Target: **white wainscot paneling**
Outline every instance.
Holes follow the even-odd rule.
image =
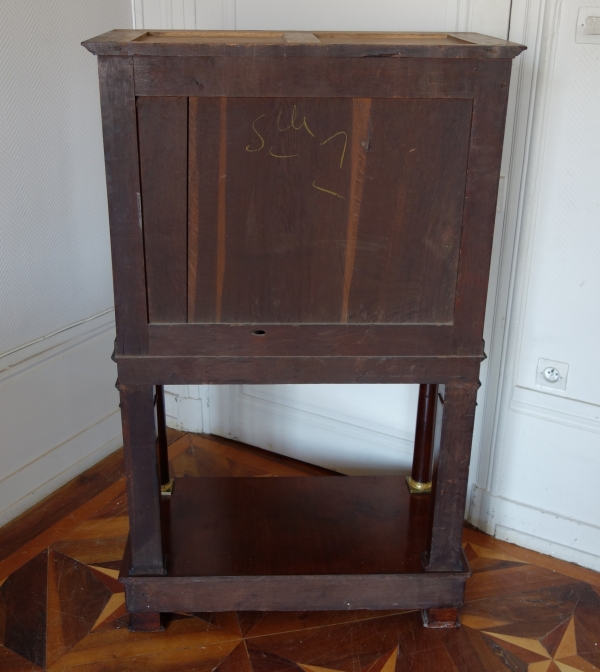
[[[475,488],[471,519],[474,524],[497,537],[595,569],[600,569],[600,491],[597,487],[597,476],[600,471],[600,407],[518,387],[514,389],[508,421],[502,437],[502,450],[497,456],[495,467],[497,474],[493,492],[480,488]]]
[[[413,385],[376,385],[354,386],[332,385],[293,385],[259,386],[210,387],[210,408],[211,430],[215,433],[348,474],[409,473],[412,458],[418,387]]]
[[[110,312],[25,347],[0,359],[0,424],[1,430],[0,471],[0,526],[6,523],[121,446],[122,439],[118,392],[115,388],[116,366],[110,358],[114,343],[114,312]]]
[[[600,202],[600,45],[575,43],[575,30],[580,1],[566,0],[561,5],[553,59],[548,72],[549,84],[547,108],[537,181],[539,186],[530,201],[533,222],[528,261],[529,268],[517,380],[522,387],[534,387],[538,358],[569,363],[566,397],[600,405],[600,358],[598,354],[598,335],[600,328]],[[600,13],[600,2],[586,4],[597,6]]]
[[[528,29],[528,69],[533,65],[535,97],[530,114],[530,145],[517,223],[519,254],[512,259],[514,266],[508,334],[505,342],[502,390],[492,440],[488,474],[482,472],[473,496],[469,520],[499,538],[598,570],[600,566],[600,491],[596,485],[600,466],[600,398],[596,384],[600,373],[596,336],[600,320],[597,299],[600,283],[597,260],[600,250],[599,230],[600,128],[597,111],[600,101],[600,47],[575,43],[575,30],[579,3],[574,0],[539,2],[535,0],[514,0],[513,13]],[[565,392],[536,386],[537,362],[541,358],[568,363],[570,368]]]

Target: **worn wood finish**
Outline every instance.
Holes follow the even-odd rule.
[[[99,57],[98,62],[107,187],[108,206],[111,235],[112,266],[115,291],[115,315],[117,324],[116,349],[117,354],[145,354],[148,348],[146,292],[146,285],[141,217],[141,205],[137,132],[136,107],[133,85],[133,59],[129,57]]]
[[[276,324],[255,323],[243,324],[214,324],[203,324],[149,325],[149,355],[154,356],[319,356],[342,357],[371,356],[394,357],[425,356],[451,356],[455,354],[454,331],[451,325],[409,325]],[[483,358],[482,343],[474,350],[471,356]]]
[[[160,632],[165,630],[161,623],[161,614],[157,612],[132,612],[131,615],[129,628],[131,631],[142,632]]]
[[[311,98],[339,97],[344,98],[397,98],[472,99],[475,92],[477,60],[473,58],[456,60],[432,60],[417,58],[391,60],[383,58],[367,59],[321,59],[307,58],[277,59],[254,56],[247,58],[221,56],[215,57],[194,55],[181,59],[158,57],[135,57],[136,95],[145,96],[238,97],[286,97],[293,96]]]
[[[196,287],[190,286],[195,321],[241,323],[414,323],[447,324],[452,322],[472,105],[470,100],[385,100],[233,98],[221,100],[218,120],[214,112],[214,100],[194,101],[192,122],[195,134],[191,168],[190,182],[196,189],[190,201],[191,278],[195,278]],[[184,202],[185,178],[173,176],[172,196],[164,207],[175,211],[175,202]],[[183,254],[173,257],[167,245],[161,258],[175,270],[182,265]],[[154,281],[166,297],[170,286],[163,272],[153,272]],[[429,181],[437,185],[435,198],[421,186]],[[209,122],[198,134],[198,118]],[[170,234],[173,228],[168,219],[162,225]],[[217,275],[204,284],[211,269]],[[205,199],[205,191],[217,194]],[[215,296],[207,289],[215,285]]]
[[[435,383],[477,381],[481,357],[271,357],[174,357],[124,357],[118,358],[120,380],[129,384],[140,383],[152,384],[159,381],[163,384],[267,384],[333,383],[337,384],[384,383],[418,384],[424,381]]]
[[[223,158],[220,154],[220,143],[214,139],[220,137],[222,106],[220,98],[201,99],[194,97],[189,99],[188,166],[188,306],[187,322],[205,322],[216,316],[217,296],[217,251],[219,238],[218,218],[220,198],[222,207],[223,192],[219,190],[220,163]]]
[[[511,60],[524,47],[475,34],[446,34],[213,31],[116,31],[84,43],[100,60],[118,327],[116,358],[121,386],[131,524],[131,549],[122,574],[130,611],[134,630],[157,626],[157,612],[175,610],[419,607],[429,610],[430,622],[451,624],[467,572],[460,545],[479,368],[483,355],[482,332]],[[400,478],[252,481],[245,466],[237,483],[178,478],[172,497],[160,502],[151,386],[195,384],[417,383],[428,387],[431,404],[420,409],[413,476],[420,482],[429,479],[432,443],[436,453],[432,497],[410,496]],[[214,457],[206,462],[214,476],[229,472],[231,463]],[[390,652],[383,659],[361,662],[382,670],[394,664]],[[257,662],[240,652],[230,660],[241,669]],[[437,385],[442,394],[435,424],[432,413]],[[172,472],[182,476],[188,455]]]
[[[183,97],[167,97],[163,98],[138,98],[137,103],[143,220],[148,299],[148,314],[150,322],[185,322],[187,317],[187,147],[188,100]]]
[[[468,173],[460,248],[461,260],[457,282],[454,318],[457,330],[457,344],[461,353],[481,343],[482,337],[498,190],[512,60],[487,61],[481,60],[478,65],[477,89],[474,101]]]
[[[464,513],[477,393],[479,382],[468,384],[446,384],[444,394],[443,419],[438,459],[433,481],[434,513],[429,552],[426,564],[428,571],[457,571],[461,565],[461,557],[460,542]]]
[[[411,322],[448,323],[453,322],[455,289],[471,119],[471,101],[417,100],[392,102],[373,100],[371,114],[372,146],[368,154],[357,240],[357,252],[349,295],[348,322],[385,323]],[[385,150],[378,150],[377,143],[385,143]]]
[[[445,572],[436,574],[350,575],[326,575],[250,577],[135,577],[123,578],[129,609],[160,609],[164,611],[209,611],[213,612],[237,610],[248,611],[340,611],[354,609],[406,609],[423,608],[436,603],[463,604],[464,586],[469,572]]]
[[[127,481],[127,491],[130,513],[130,533],[132,561],[130,570],[132,574],[164,574],[160,518],[160,496],[154,416],[153,389],[151,385],[121,385],[119,389],[121,398],[121,409]]]
[[[432,58],[515,58],[524,48],[520,45],[495,38],[472,33],[414,33],[340,32],[286,33],[282,31],[128,31],[114,30],[81,43],[91,52],[100,55],[187,56],[201,55],[208,56],[230,55],[241,57],[268,57],[276,59],[293,56],[328,58],[332,57],[363,58],[395,57],[400,59],[409,57]]]

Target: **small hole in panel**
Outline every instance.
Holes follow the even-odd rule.
[[[265,335],[265,331],[260,329],[252,332],[253,335],[261,336]]]

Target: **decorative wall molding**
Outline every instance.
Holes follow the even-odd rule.
[[[2,430],[2,450],[0,454],[0,526],[6,523],[118,448],[122,445],[121,423],[118,408],[118,394],[115,388],[116,366],[110,359],[114,340],[114,311],[110,311],[37,341],[0,358],[0,426]]]
[[[358,419],[330,409],[325,412],[318,407],[295,401],[292,405],[271,392],[267,386],[232,386],[230,404],[230,427],[231,437],[256,445],[268,441],[268,448],[274,448],[279,453],[348,474],[409,473],[413,452],[413,434],[401,432],[390,433],[390,427],[379,425],[362,417]]]
[[[600,406],[537,390],[515,386],[510,404],[510,410],[547,421],[561,424],[591,432],[600,433]]]
[[[472,509],[478,512],[478,518],[471,517],[471,522],[481,530],[502,540],[596,570],[600,572],[600,527],[567,517],[555,512],[546,511],[507,499],[480,488],[474,488]]]

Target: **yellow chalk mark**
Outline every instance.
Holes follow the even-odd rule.
[[[299,156],[299,154],[287,155],[278,155],[272,152],[272,146],[269,150],[269,154],[274,157],[277,158],[291,158]]]
[[[315,136],[308,126],[307,123],[306,117],[304,117],[302,123],[297,126],[296,123],[297,107],[298,106],[294,105],[292,111],[291,121],[290,125],[285,128],[281,128],[281,124],[280,122],[281,118],[282,110],[280,110],[278,115],[277,122],[277,127],[280,132],[285,132],[291,128],[295,130],[301,130],[303,127],[314,139]]]
[[[321,143],[321,147],[327,143],[331,140],[340,135],[344,135],[345,139],[342,153],[340,163],[340,169],[342,168],[346,150],[348,141],[348,136],[346,132],[342,131],[336,133]]]
[[[263,114],[257,118],[253,121],[252,125],[252,129],[260,139],[262,144],[259,148],[255,149],[250,149],[251,143],[246,147],[246,151],[251,152],[255,152],[259,151],[263,149],[265,145],[265,141],[261,134],[258,131],[255,126],[256,122],[267,115]]]
[[[312,186],[318,190],[329,194],[337,197],[343,200],[346,198],[337,193],[333,191],[320,187],[315,184],[316,180],[312,182]]]

